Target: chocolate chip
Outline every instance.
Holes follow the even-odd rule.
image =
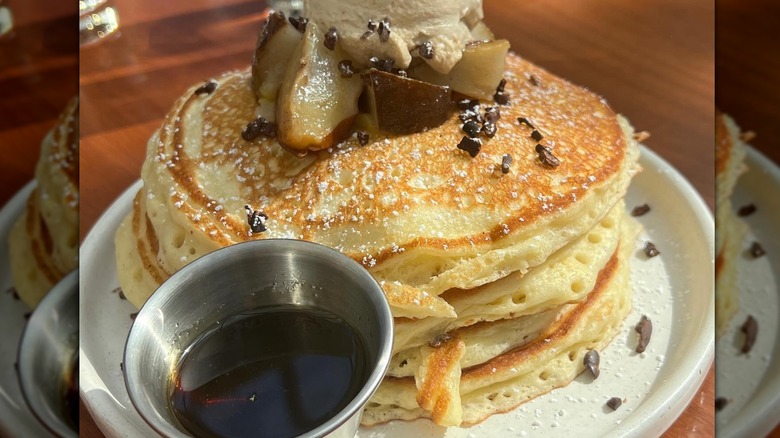
[[[352,62],[351,60],[343,60],[339,62],[338,67],[342,78],[351,78],[355,73],[353,69]]]
[[[482,127],[482,133],[483,133],[489,138],[490,138],[494,137],[497,131],[497,128],[495,123],[490,123],[492,122],[485,121]]]
[[[496,92],[493,97],[495,102],[501,105],[508,105],[509,103],[509,97],[506,93],[502,91],[503,92]]]
[[[367,24],[367,28],[368,30],[361,36],[361,40],[364,40],[371,36],[376,31],[377,27],[377,23],[373,20],[369,20]]]
[[[365,131],[357,131],[356,134],[358,141],[361,146],[365,146],[369,141],[369,134]]]
[[[535,149],[542,164],[548,167],[553,168],[559,166],[560,162],[557,157],[554,156],[549,148],[544,146],[540,144],[537,144]]]
[[[660,255],[660,252],[651,241],[646,241],[644,247],[644,251],[647,257],[650,258]]]
[[[715,399],[714,404],[716,412],[719,411],[723,410],[729,403],[730,402],[727,398],[723,397],[719,397]]]
[[[134,312],[130,314],[130,318],[131,320],[135,320],[138,315],[138,312]]]
[[[426,41],[421,44],[418,50],[419,53],[422,58],[427,59],[432,59],[434,55],[434,48],[433,44],[429,41]]]
[[[499,83],[496,89],[496,92],[502,92],[502,94],[505,90],[506,80],[502,78]]]
[[[301,17],[290,16],[288,20],[292,24],[295,29],[302,33],[304,33],[306,29],[308,23],[308,19]]]
[[[401,77],[405,77],[404,78],[408,77],[406,70],[396,68],[392,70],[392,74],[393,73]]]
[[[464,111],[467,110],[473,110],[474,108],[479,106],[479,101],[475,99],[461,99],[463,100],[459,100],[456,104],[459,109]]]
[[[478,123],[482,123],[483,119],[480,113],[476,110],[467,110],[459,114],[459,119],[464,122],[471,120],[475,121]]]
[[[370,61],[371,66],[379,70],[387,72],[391,72],[393,68],[394,64],[394,60],[390,58],[385,59],[381,59],[375,56],[369,58],[369,63]]]
[[[337,30],[335,27],[330,27],[328,31],[326,32],[324,40],[324,46],[330,50],[334,50],[339,38]]]
[[[638,324],[636,325],[635,330],[639,335],[639,340],[635,350],[638,354],[644,352],[650,340],[652,333],[652,325],[651,321],[644,314],[640,320]]]
[[[537,88],[540,84],[540,83],[537,77],[533,75],[530,75],[528,79],[529,79],[529,81],[533,86],[537,86]]]
[[[534,140],[538,142],[542,140],[543,138],[542,134],[537,130],[534,129],[531,134],[531,136]]]
[[[478,137],[481,130],[479,123],[473,120],[467,120],[462,127],[462,129],[469,137],[474,138]]]
[[[762,256],[766,254],[766,253],[762,246],[757,242],[753,242],[750,248],[750,254],[755,258],[761,257]]]
[[[597,350],[588,350],[584,356],[583,363],[586,368],[590,371],[594,379],[598,378],[600,371],[599,366],[600,362],[600,358],[599,354]]]
[[[433,348],[438,348],[445,343],[451,339],[452,339],[452,336],[448,333],[444,333],[437,335],[434,339],[429,342],[428,345]]]
[[[218,84],[217,82],[213,80],[209,80],[209,81],[200,87],[196,89],[194,93],[199,96],[204,95],[210,95],[216,88]]]
[[[524,117],[518,117],[518,119],[517,119],[520,124],[524,124],[533,129],[535,129],[534,125],[532,123],[528,118]]]
[[[490,106],[485,109],[484,115],[484,119],[488,122],[493,123],[497,122],[500,118],[500,106]]]
[[[637,217],[642,216],[650,211],[650,206],[646,203],[636,207],[632,210],[631,214],[633,217]]]
[[[268,219],[267,215],[261,211],[252,209],[249,205],[244,205],[247,212],[247,219],[250,229],[252,233],[258,233],[265,232],[267,229],[265,224]]]
[[[121,288],[118,292],[118,295],[121,300],[125,300],[127,299],[125,294],[124,293],[122,289]]]
[[[259,117],[248,124],[242,132],[241,136],[246,141],[251,141],[257,138],[261,135],[268,137],[276,137],[277,133],[277,125],[274,123],[269,121],[262,117]]]
[[[607,401],[606,405],[613,410],[613,411],[618,409],[622,404],[622,399],[618,397],[612,397]]]
[[[380,42],[388,42],[391,30],[390,29],[390,23],[387,17],[379,22],[378,26],[377,31],[379,35]]]
[[[512,162],[512,156],[508,154],[505,154],[502,156],[501,171],[504,175],[505,174],[509,173],[511,164]]]
[[[479,152],[481,148],[482,144],[481,140],[477,138],[471,138],[464,136],[460,142],[457,147],[462,150],[468,152],[471,157],[476,157]]]
[[[739,209],[737,214],[741,217],[745,217],[751,215],[756,212],[757,208],[755,205],[751,203],[744,206]]]
[[[743,324],[740,329],[744,334],[744,338],[743,345],[741,351],[744,355],[750,352],[755,342],[757,336],[758,328],[758,324],[756,320],[752,315],[748,315],[747,319]]]

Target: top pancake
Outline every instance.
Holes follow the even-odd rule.
[[[592,228],[623,195],[637,167],[638,149],[629,124],[614,114],[602,99],[511,54],[507,58],[506,87],[512,104],[502,107],[496,137],[485,141],[481,151],[474,159],[455,147],[464,135],[456,113],[442,126],[409,136],[375,136],[363,147],[352,137],[335,148],[299,158],[282,149],[275,140],[243,141],[241,131],[255,116],[256,100],[249,86],[249,72],[232,72],[221,77],[212,95],[195,96],[194,87],[179,99],[156,135],[150,140],[143,170],[148,215],[159,240],[158,262],[170,274],[195,258],[220,247],[249,239],[292,238],[310,240],[334,247],[366,266],[378,280],[396,281],[435,295],[453,287],[471,288],[538,265],[559,248]],[[545,167],[538,159],[530,127],[517,122],[518,116],[530,119],[561,164],[555,168]],[[268,215],[267,232],[250,234],[244,206],[248,204]],[[499,169],[504,153],[513,157],[510,173],[502,175]],[[273,114],[272,108],[259,108],[263,114]],[[540,86],[534,86],[529,79],[533,75]]]

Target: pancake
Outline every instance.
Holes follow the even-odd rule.
[[[609,261],[618,245],[622,227],[628,226],[623,219],[625,208],[622,200],[590,231],[551,256],[542,264],[523,275],[515,272],[497,281],[469,290],[452,289],[441,295],[453,308],[458,317],[452,318],[425,317],[421,319],[395,318],[394,352],[423,344],[445,332],[477,323],[534,314],[584,299],[594,286],[598,273]]]
[[[13,283],[20,297],[29,307],[34,308],[56,282],[78,266],[78,207],[79,203],[78,176],[78,98],[73,98],[59,116],[55,126],[42,141],[40,156],[35,169],[35,178],[37,186],[28,199],[24,213],[12,227],[9,239],[9,250]]]
[[[742,241],[747,231],[746,225],[736,215],[730,198],[739,176],[745,171],[744,159],[747,147],[740,137],[740,129],[728,115],[717,113],[716,118],[716,266],[715,272],[716,280],[716,336],[720,337],[725,333],[729,322],[739,309],[739,297],[736,273],[736,261],[742,248]]]
[[[623,196],[637,167],[638,148],[627,120],[615,115],[602,99],[510,53],[506,62],[506,90],[512,97],[510,106],[502,106],[496,137],[486,141],[480,153],[473,159],[456,147],[463,134],[456,113],[441,126],[410,136],[374,136],[366,147],[351,137],[334,148],[298,158],[283,149],[272,139],[245,142],[239,133],[255,116],[255,98],[250,88],[248,71],[231,72],[217,79],[218,87],[208,96],[194,94],[195,86],[176,102],[160,129],[150,140],[142,173],[144,186],[138,210],[145,209],[152,229],[143,234],[117,236],[117,258],[127,261],[139,275],[129,275],[120,283],[131,302],[139,307],[154,290],[145,279],[169,276],[194,259],[223,246],[250,239],[293,238],[309,240],[334,247],[364,265],[380,281],[398,286],[387,295],[394,310],[407,317],[453,316],[440,294],[450,289],[470,289],[496,281],[516,271],[522,275],[595,226]],[[531,119],[562,164],[552,169],[540,164],[529,127],[517,122],[519,116]],[[244,208],[246,204],[267,214],[266,233],[250,233]],[[157,241],[156,253],[145,258],[151,266],[124,255],[149,251],[151,241]],[[505,153],[513,157],[512,167],[506,176],[497,170]],[[528,79],[532,74],[543,86],[535,86]],[[427,305],[411,306],[416,300]]]
[[[363,425],[373,425],[396,419],[410,420],[418,418],[431,418],[439,424],[452,425],[478,423],[493,414],[507,411],[533,398],[569,383],[584,370],[583,357],[588,350],[602,350],[620,330],[621,323],[631,309],[630,254],[635,250],[634,239],[637,228],[633,225],[624,234],[619,250],[611,260],[600,272],[594,288],[582,303],[564,305],[557,311],[553,322],[530,343],[522,343],[474,366],[470,361],[461,369],[461,362],[472,354],[477,362],[492,356],[494,352],[479,353],[492,345],[499,345],[512,337],[520,321],[506,320],[498,324],[478,325],[456,331],[439,349],[444,350],[451,349],[459,353],[447,361],[430,354],[422,360],[435,360],[433,378],[437,383],[429,386],[415,384],[416,377],[387,377],[369,402],[362,419]],[[453,376],[458,376],[458,384],[453,387]],[[432,410],[422,409],[422,405],[435,406]],[[430,403],[426,398],[434,397],[435,403]],[[451,404],[460,404],[459,408],[452,408]],[[519,320],[537,317],[528,315]],[[473,342],[481,336],[484,340]]]

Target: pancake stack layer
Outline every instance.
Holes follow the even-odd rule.
[[[744,159],[747,147],[741,138],[739,126],[727,115],[718,112],[716,119],[716,283],[716,334],[718,338],[725,333],[729,322],[739,309],[739,296],[737,287],[736,264],[742,246],[741,242],[747,231],[746,225],[735,215],[730,198],[738,178],[745,170]]]
[[[35,170],[36,187],[28,199],[24,213],[13,226],[9,238],[11,269],[14,286],[20,297],[30,308],[34,308],[51,288],[63,277],[78,266],[78,206],[79,202],[78,179],[78,155],[79,145],[78,98],[73,98],[60,115],[55,126],[42,141],[40,157]]]
[[[281,238],[305,239],[334,247],[364,265],[382,285],[396,319],[394,353],[386,379],[364,413],[363,424],[427,417],[442,425],[472,424],[570,382],[584,369],[583,356],[588,350],[605,348],[632,307],[628,261],[638,226],[626,213],[622,199],[637,168],[638,146],[628,121],[614,114],[603,100],[510,53],[504,77],[511,103],[501,107],[496,136],[486,139],[475,158],[456,147],[463,136],[457,113],[442,125],[414,135],[392,136],[373,134],[365,147],[353,136],[333,148],[299,157],[284,150],[274,139],[242,140],[241,130],[256,117],[256,103],[247,71],[230,72],[217,79],[217,88],[209,95],[194,93],[196,86],[179,99],[149,143],[142,173],[144,184],[116,235],[117,270],[124,293],[133,304],[140,307],[160,283],[189,262],[217,248],[250,239]],[[251,232],[245,205],[266,215],[265,232]],[[561,165],[553,167],[541,161],[535,145],[548,146]],[[505,155],[512,156],[508,173],[500,171]]]

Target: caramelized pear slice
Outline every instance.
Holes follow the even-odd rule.
[[[471,29],[471,33],[472,41],[479,41],[486,42],[493,41],[495,38],[492,32],[482,20]]]
[[[491,100],[504,73],[506,55],[509,49],[509,44],[507,40],[502,39],[494,41],[469,43],[464,50],[462,58],[448,74],[444,75],[437,72],[426,64],[419,64],[408,72],[410,77],[434,84],[450,86],[455,91],[473,98]]]
[[[267,18],[264,26],[259,34],[252,65],[252,88],[258,101],[264,99],[272,101],[276,100],[278,90],[283,78],[291,54],[302,39],[302,34],[289,23],[282,12],[275,12]]]
[[[418,132],[438,126],[445,122],[455,109],[451,102],[451,93],[449,87],[431,84],[386,72],[372,69],[362,75],[368,86],[368,97],[370,110],[375,126],[382,131],[395,134],[408,134]]]
[[[333,51],[324,46],[324,32],[320,31],[313,23],[309,22],[303,38],[293,53],[285,73],[276,102],[276,120],[278,127],[278,140],[281,145],[297,153],[302,153],[329,148],[344,139],[350,134],[353,121],[358,112],[358,101],[364,85],[359,76],[355,75],[349,78],[342,77],[337,64],[346,57],[337,45]]]

